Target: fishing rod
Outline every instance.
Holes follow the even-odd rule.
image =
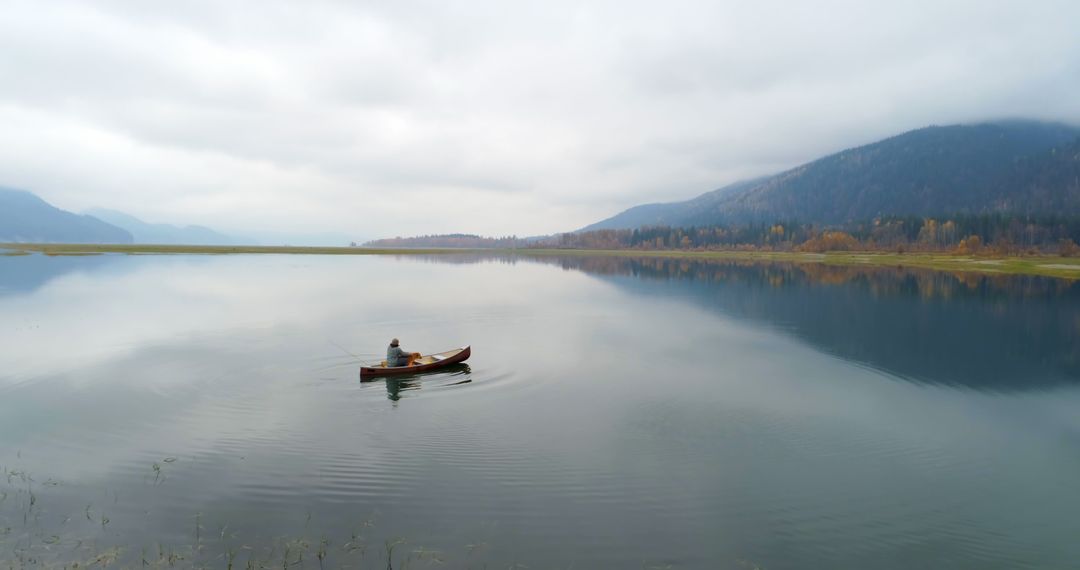
[[[364,360],[355,354],[351,352],[339,344],[329,339],[328,342],[336,347],[340,350],[358,361],[363,362]]]

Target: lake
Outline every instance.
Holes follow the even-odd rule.
[[[1080,285],[1050,278],[962,275],[884,268],[601,257],[367,256],[25,256],[0,258],[0,567],[80,565],[353,568],[1077,568],[1080,556]],[[358,363],[381,359],[392,336],[407,350],[436,352],[470,344],[474,354],[465,367],[417,377],[360,383]]]

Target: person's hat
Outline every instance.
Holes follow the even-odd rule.
[[[399,345],[399,341],[397,338],[393,338],[390,344],[390,346],[397,346]]]

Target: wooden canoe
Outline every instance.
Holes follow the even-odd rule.
[[[387,367],[385,361],[375,366],[363,366],[360,370],[360,376],[361,380],[382,376],[414,374],[432,371],[465,361],[471,356],[471,346],[467,346],[440,353],[422,356],[410,366]]]

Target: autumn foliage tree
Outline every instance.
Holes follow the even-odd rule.
[[[850,251],[860,249],[858,240],[846,232],[840,231],[825,231],[820,235],[810,239],[805,242],[797,248],[798,251],[815,252],[846,251]]]
[[[970,235],[962,239],[961,239],[954,251],[955,253],[963,255],[973,255],[979,253],[982,249],[982,241],[979,235]]]
[[[1080,257],[1080,216],[1018,216],[996,213],[992,214],[943,216],[928,218],[912,216],[896,216],[824,227],[788,220],[774,222],[688,227],[647,226],[630,229],[609,229],[558,234],[547,238],[520,239],[513,236],[495,238],[466,234],[454,234],[378,240],[365,243],[367,247],[408,247],[517,248],[524,247],[613,250],[673,250],[696,251],[719,250],[790,251],[825,252],[829,251],[950,252],[965,255],[983,254],[1006,255],[1046,253]]]

